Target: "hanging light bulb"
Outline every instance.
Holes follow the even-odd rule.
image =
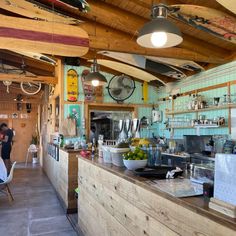
[[[107,82],[106,78],[99,72],[99,64],[98,66],[97,61],[95,58],[91,66],[91,71],[85,78],[84,83],[88,85],[91,85],[95,87],[97,86],[106,84]]]
[[[152,15],[151,13],[152,20],[144,25],[140,30],[138,35],[137,42],[140,46],[148,48],[166,48],[175,46],[179,44],[183,41],[182,35],[180,31],[177,27],[177,26],[167,19],[168,12],[172,12],[176,10],[167,6],[163,4],[159,4],[152,7]]]
[[[153,46],[158,47],[162,47],[166,44],[167,40],[167,34],[164,32],[156,32],[152,33],[151,37],[151,41],[153,45]]]
[[[99,86],[99,80],[95,79],[91,81],[91,84],[95,87]]]

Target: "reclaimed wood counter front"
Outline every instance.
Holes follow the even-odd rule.
[[[107,236],[105,235],[128,236],[134,235],[137,236],[174,236],[178,235],[191,236],[205,236],[209,235],[216,236],[236,236],[236,221],[228,217],[222,215],[208,208],[208,203],[202,197],[180,198],[176,198],[153,187],[144,182],[144,179],[133,175],[133,173],[124,168],[120,168],[107,164],[100,163],[96,160],[93,161],[79,157],[78,165],[79,167],[79,184],[78,213],[78,223],[85,236]]]
[[[81,151],[75,150],[67,150],[60,148],[59,153],[59,160],[56,160],[49,155],[44,160],[44,168],[50,180],[56,191],[58,196],[61,201],[63,207],[67,213],[72,213],[77,211],[77,200],[75,197],[75,189],[78,185],[78,161],[77,154]]]

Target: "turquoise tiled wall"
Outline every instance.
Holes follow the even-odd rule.
[[[222,83],[234,80],[236,80],[236,61],[229,63],[192,76],[178,83],[174,87],[174,91],[176,88],[178,92],[181,93]],[[224,87],[200,93],[207,101],[212,102],[214,97],[221,97],[221,101],[223,101],[223,95],[227,93],[227,87]],[[226,118],[226,122],[228,119],[228,110],[226,109],[224,110],[217,110],[201,112],[197,113],[206,115],[206,118],[210,119],[218,116],[222,116]],[[175,110],[186,110],[190,98],[187,96],[186,96],[175,99]],[[200,134],[228,134],[229,132],[228,128],[223,128],[200,129]],[[196,134],[196,130],[192,128],[187,129],[174,129],[174,138],[182,139],[184,134]],[[164,123],[160,123],[158,127],[158,132],[160,135],[164,135],[168,138],[170,138],[170,132],[165,129]],[[160,110],[171,109],[171,101],[164,101],[159,104]],[[191,119],[196,117],[196,113],[187,113],[183,114],[175,115],[175,117],[181,117]],[[158,95],[158,98],[162,98],[170,95],[163,88]],[[231,89],[231,94],[236,94],[236,86],[232,84]],[[232,96],[233,100],[236,104],[236,96]],[[164,114],[164,122],[166,118]]]
[[[84,97],[81,79],[81,74],[84,69],[91,69],[86,67],[80,66],[81,67],[65,65],[64,70],[64,87],[66,88],[66,76],[68,69],[72,69],[76,70],[79,76],[79,96],[78,100],[80,101],[84,101]],[[124,101],[124,103],[129,104],[129,103],[134,104],[143,104],[142,97],[142,84],[138,82],[134,82],[136,87],[134,92],[130,98]],[[156,104],[157,98],[158,97],[157,93],[157,89],[152,86],[149,86],[149,99],[148,103],[151,104]],[[153,109],[146,107],[140,107],[138,110],[138,118],[145,116],[148,118],[151,118],[151,110]],[[156,123],[155,125],[151,126],[151,130],[143,129],[141,133],[143,137],[154,134],[157,135],[158,127]],[[104,103],[116,103],[109,95],[107,90],[105,86],[104,87],[103,91],[104,97],[103,99]],[[83,113],[84,111],[83,105],[75,104],[81,108],[79,110],[81,114],[79,124],[81,124],[81,120],[84,115]],[[68,113],[70,104],[66,104],[64,110],[64,116],[67,117],[69,113]],[[108,73],[102,72],[102,73],[106,78],[109,81],[113,76],[114,75]],[[64,98],[66,98],[66,89],[64,91]]]

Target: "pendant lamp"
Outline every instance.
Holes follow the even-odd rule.
[[[84,83],[88,85],[91,85],[95,87],[102,85],[105,85],[107,82],[106,78],[99,72],[99,64],[98,66],[97,61],[95,58],[91,66],[91,71],[85,78]]]
[[[152,20],[144,25],[140,30],[138,35],[137,42],[140,46],[148,48],[166,48],[175,46],[179,44],[183,41],[182,35],[180,31],[177,26],[167,19],[168,12],[171,12],[176,10],[167,6],[163,4],[157,4],[159,5],[154,5],[152,8],[152,15],[151,13]]]

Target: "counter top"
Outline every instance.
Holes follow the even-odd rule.
[[[193,197],[179,198],[175,197],[152,186],[146,182],[148,179],[135,175],[133,172],[128,170],[124,167],[118,167],[111,164],[107,164],[103,163],[98,159],[91,160],[91,158],[84,158],[79,155],[78,154],[78,158],[82,159],[85,161],[90,163],[111,173],[135,184],[152,192],[169,200],[190,210],[194,212],[204,216],[220,224],[228,227],[236,231],[236,219],[231,218],[217,212],[209,208],[208,205],[209,202],[202,197],[204,196]]]
[[[61,150],[68,153],[78,153],[83,150],[81,149],[68,149],[60,147],[60,151]]]

